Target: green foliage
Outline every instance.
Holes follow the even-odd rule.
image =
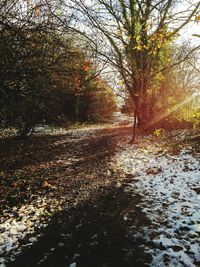
[[[175,119],[176,119],[181,123],[187,123],[192,125],[194,129],[200,127],[200,109],[199,107],[191,106],[187,106],[182,108],[177,112],[173,115]]]

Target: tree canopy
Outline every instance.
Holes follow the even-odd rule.
[[[199,46],[193,47],[176,62],[174,60],[172,52],[172,47],[174,42],[179,35],[182,29],[193,20],[199,14],[200,4],[198,1],[184,1],[184,6],[179,1],[167,0],[163,1],[155,0],[148,0],[144,1],[136,0],[125,0],[109,1],[105,0],[83,1],[73,0],[64,5],[66,11],[70,9],[74,18],[71,25],[94,46],[101,60],[108,63],[119,72],[119,82],[123,85],[130,95],[133,103],[135,114],[140,124],[145,123],[149,118],[150,111],[149,94],[152,84],[162,80],[163,75],[171,68],[189,57]],[[92,36],[96,36],[95,40]]]
[[[92,106],[97,110],[95,105],[89,103],[98,100],[107,104],[112,102],[111,107],[115,110],[114,97],[107,93],[111,87],[120,95],[128,94],[134,114],[134,130],[136,125],[144,125],[153,120],[161,110],[167,109],[174,103],[172,95],[176,96],[178,91],[184,91],[185,86],[181,86],[183,74],[178,67],[184,69],[183,64],[187,64],[187,71],[196,73],[198,69],[194,60],[195,51],[199,49],[200,45],[183,45],[176,42],[185,27],[191,23],[199,20],[200,5],[199,1],[184,0],[184,4],[174,0],[111,0],[91,0],[85,1],[81,0],[55,1],[46,0],[34,1],[2,1],[0,6],[1,12],[0,20],[1,26],[1,77],[2,85],[0,90],[1,94],[1,124],[12,125],[26,131],[34,125],[43,121],[52,122],[64,121],[64,117],[74,121],[87,120],[95,116],[87,114]],[[101,105],[97,105],[100,113],[109,109],[101,109]],[[99,93],[100,85],[103,95]]]
[[[70,31],[66,24],[65,31],[61,33],[60,28],[51,13],[47,12],[49,6],[44,3],[38,6],[32,6],[33,2],[27,1],[27,6],[20,7],[19,2],[6,1],[2,2],[1,11],[0,51],[1,55],[0,65],[1,69],[0,74],[1,78],[0,99],[0,122],[2,126],[12,126],[16,127],[21,135],[27,135],[32,128],[37,124],[41,123],[66,124],[71,121],[95,121],[101,118],[107,117],[111,117],[116,107],[114,96],[105,81],[100,82],[99,75],[101,71],[90,59],[87,53],[87,48],[83,46],[79,47],[80,42],[76,40],[76,35]],[[99,102],[104,102],[107,107],[107,102],[110,102],[110,107],[106,109],[100,106]],[[94,107],[93,102],[100,108]],[[99,90],[101,90],[101,94],[99,96]]]

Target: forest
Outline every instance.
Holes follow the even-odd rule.
[[[200,59],[200,1],[194,0],[0,0],[0,267],[146,267],[191,267],[200,266]]]

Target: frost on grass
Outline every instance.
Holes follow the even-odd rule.
[[[161,143],[156,145],[146,138],[146,143],[139,147],[135,145],[128,147],[123,151],[115,156],[118,168],[125,171],[128,177],[132,177],[127,189],[138,193],[143,197],[139,207],[146,215],[150,220],[151,224],[149,226],[140,228],[134,238],[143,238],[145,251],[153,256],[151,266],[155,267],[172,266],[189,266],[191,267],[200,265],[200,192],[200,165],[198,153],[194,153],[191,147],[184,148],[176,155],[171,155],[164,150]]]

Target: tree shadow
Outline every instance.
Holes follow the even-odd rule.
[[[119,188],[113,187],[109,187],[107,191],[92,200],[86,202],[76,208],[56,214],[52,220],[51,224],[44,231],[38,241],[30,249],[26,249],[16,260],[8,265],[8,267],[17,267],[21,266],[28,267],[40,266],[45,267],[65,267],[75,262],[77,267],[104,267],[102,266],[113,267],[134,266],[139,267],[148,266],[151,259],[150,255],[145,254],[143,247],[141,245],[145,242],[141,238],[133,239],[139,228],[140,228],[150,223],[142,212],[136,205],[140,202],[141,197],[138,195],[133,195],[124,191],[123,187]],[[129,218],[124,220],[124,216]]]
[[[87,153],[88,157],[99,151],[108,150],[112,153],[113,150],[116,146],[116,137],[127,135],[130,131],[130,127],[118,127],[120,128],[102,129],[96,130],[90,134],[86,137],[82,136],[74,135],[70,133],[55,135],[36,135],[31,138],[21,139],[17,139],[13,137],[0,140],[0,171],[14,170],[23,168],[30,165],[44,163],[60,159],[67,159],[74,156],[81,157]]]
[[[59,135],[51,135],[35,136],[30,139],[22,140],[8,139],[1,141],[0,164],[0,188],[1,192],[0,199],[0,207],[4,208],[5,204],[11,207],[30,201],[36,196],[43,196],[51,194],[51,196],[60,198],[60,195],[69,195],[69,199],[74,199],[78,193],[80,194],[79,190],[82,186],[86,191],[88,187],[91,187],[101,180],[104,182],[108,179],[107,174],[108,165],[112,156],[116,153],[119,141],[125,137],[129,132],[128,128],[115,129],[108,129],[98,130],[85,135],[78,136],[70,133]],[[43,185],[47,182],[49,186]]]
[[[139,239],[134,240],[133,235],[137,232],[139,228],[149,223],[145,216],[136,205],[140,202],[140,196],[126,192],[122,188],[116,188],[114,184],[117,174],[108,176],[107,172],[108,164],[119,148],[118,144],[122,141],[126,143],[126,137],[129,137],[130,131],[130,127],[121,127],[117,128],[100,130],[83,138],[73,136],[69,134],[52,136],[36,136],[29,140],[21,141],[11,144],[15,141],[8,140],[9,145],[5,151],[7,154],[4,158],[12,157],[12,151],[18,152],[14,155],[14,160],[1,165],[1,170],[4,170],[8,178],[12,176],[13,172],[20,171],[19,176],[14,176],[15,182],[19,181],[18,190],[25,190],[28,188],[30,195],[36,191],[37,195],[45,196],[49,194],[49,190],[43,189],[41,186],[44,180],[57,186],[56,190],[52,192],[58,196],[69,195],[74,202],[80,196],[88,192],[91,199],[86,198],[75,208],[71,208],[57,214],[53,217],[49,226],[45,229],[40,231],[42,235],[38,240],[31,248],[25,248],[22,254],[15,261],[8,264],[9,267],[16,267],[20,266],[29,267],[37,266],[50,267],[65,267],[76,261],[77,267],[97,267],[148,266],[151,257],[145,254],[141,246],[145,240]],[[111,181],[110,186],[105,186],[105,180]],[[24,240],[20,245],[26,244],[29,240]],[[27,200],[25,199],[19,199],[20,203]],[[15,201],[12,205],[17,205]],[[124,217],[129,218],[124,221]],[[100,179],[104,182],[99,183]]]

